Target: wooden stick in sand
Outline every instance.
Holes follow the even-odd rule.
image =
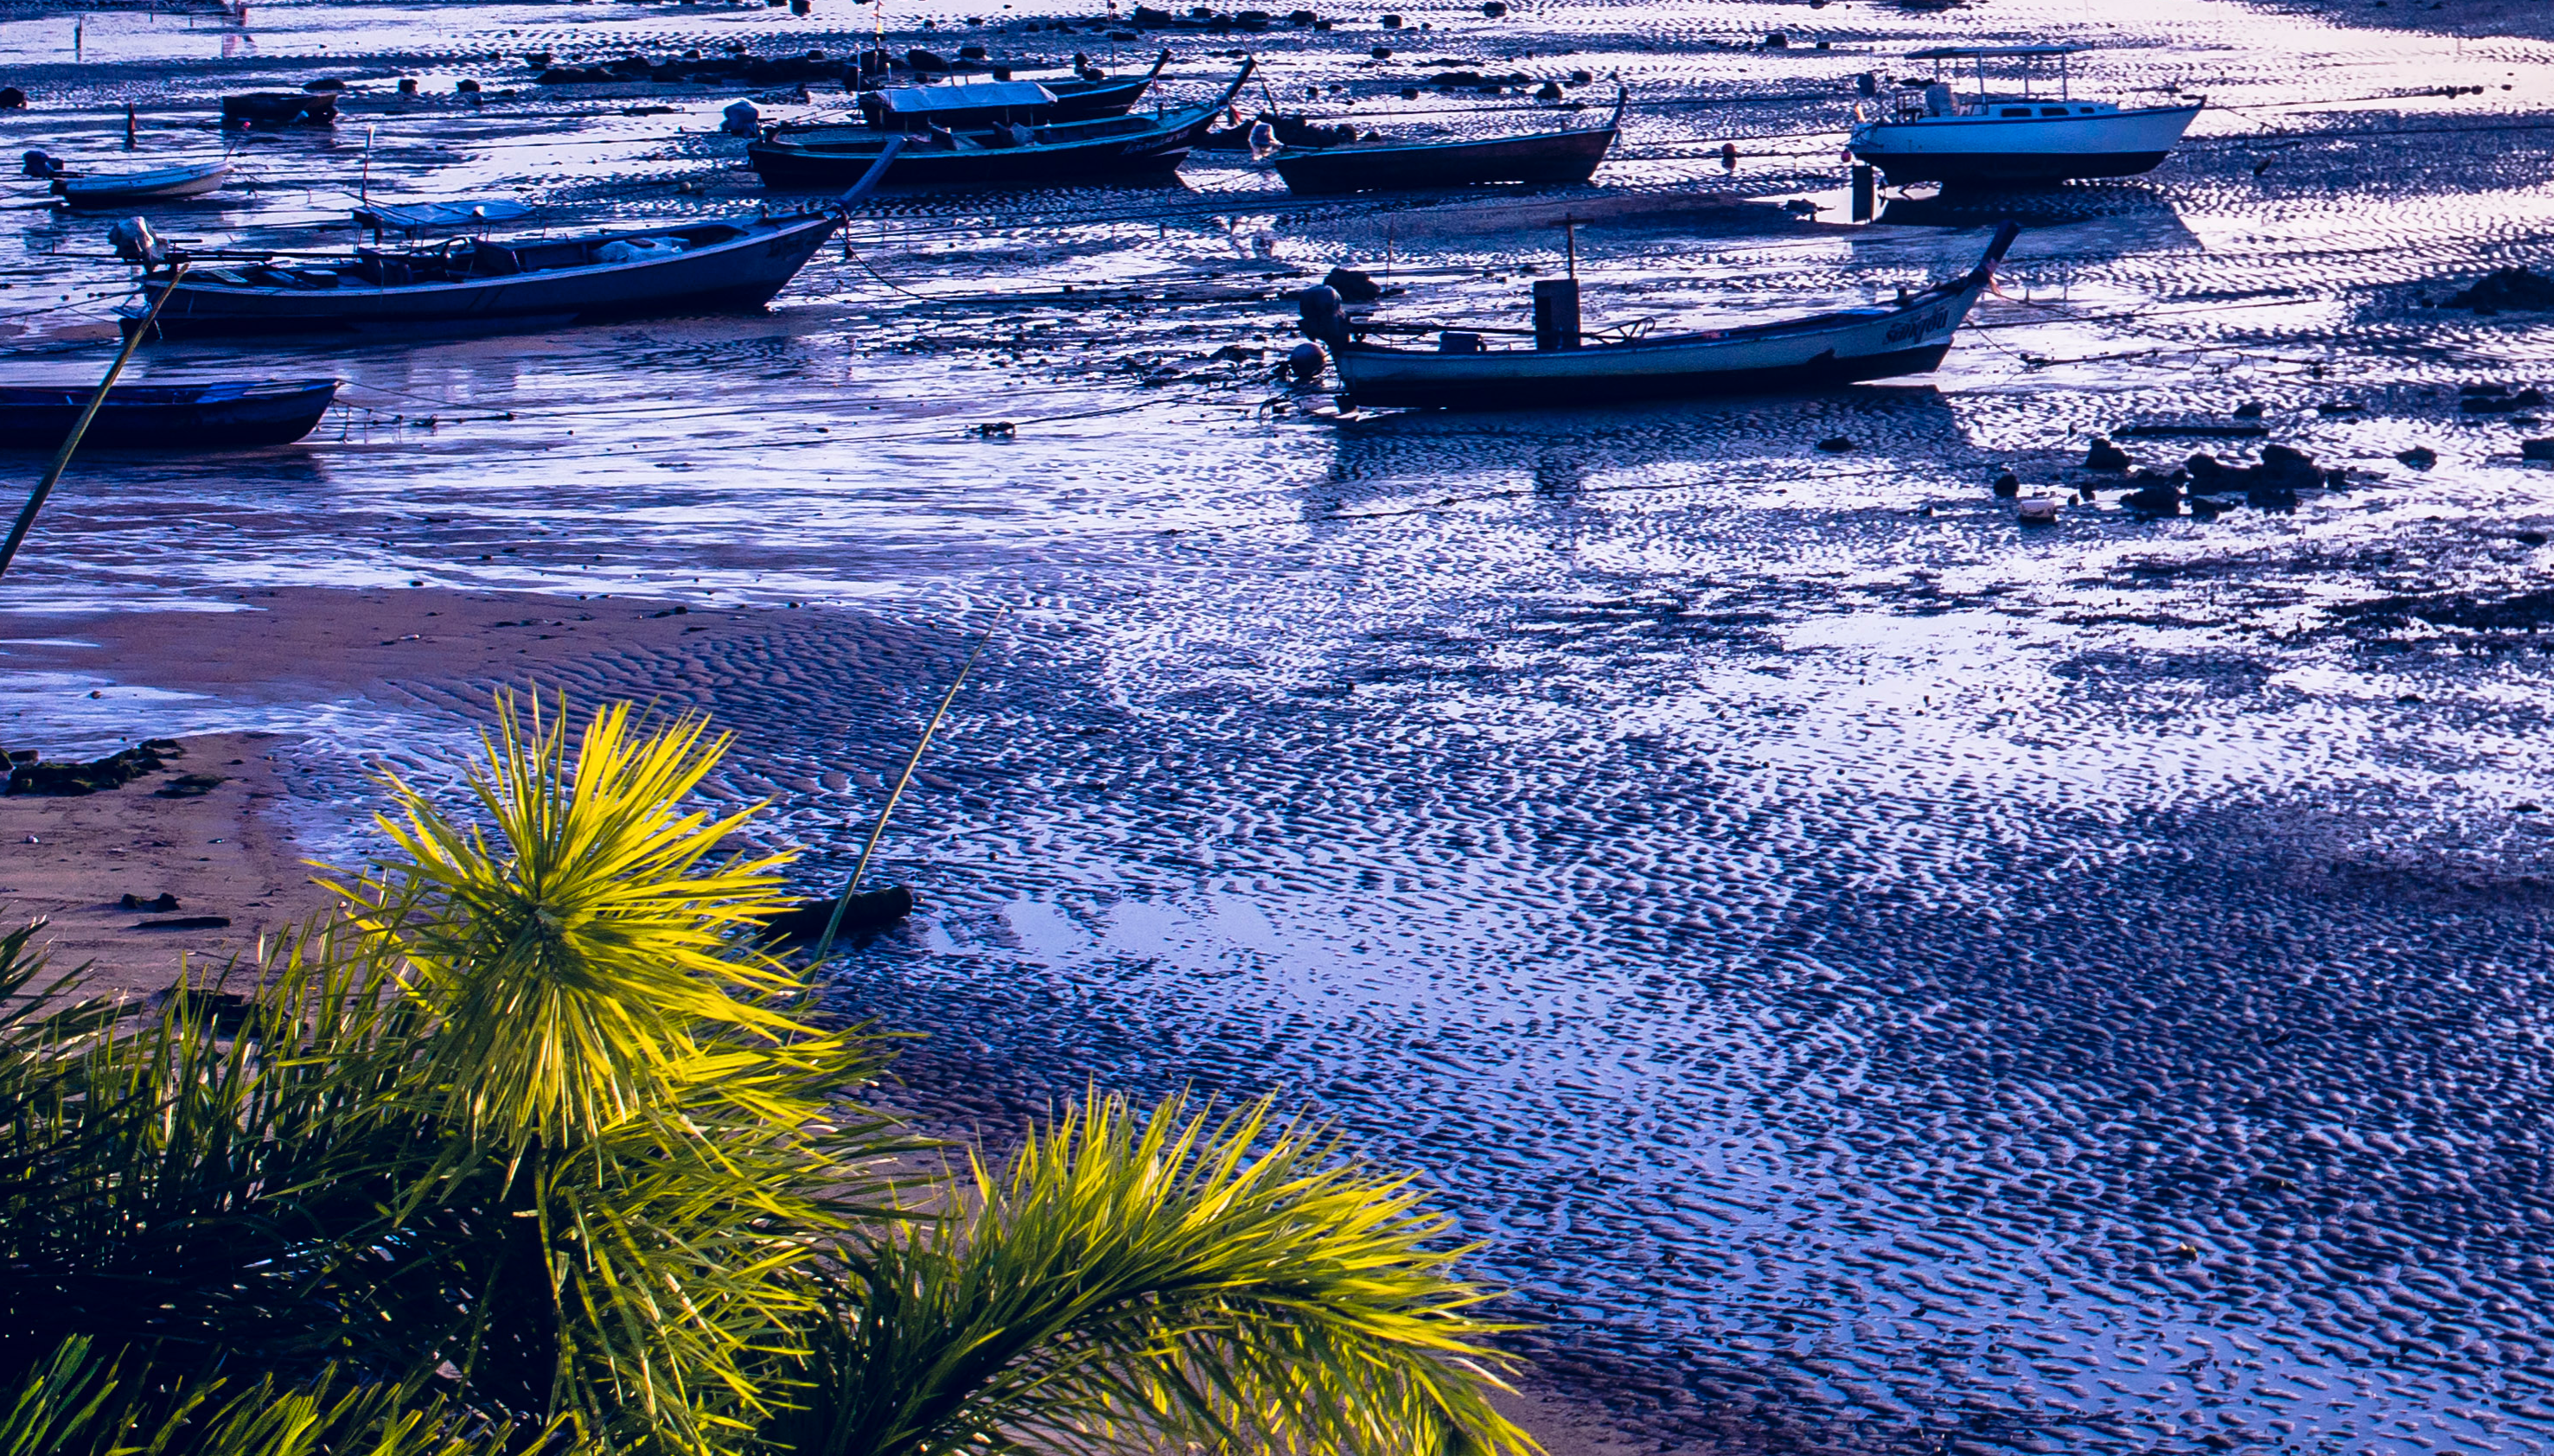
[[[73,454],[120,374],[182,277],[187,265],[174,264],[170,283],[139,323],[132,329],[92,397],[67,436],[46,474],[35,489],[0,548],[0,576],[4,576],[50,494],[63,474]]]
[[[970,672],[997,629],[1000,616],[988,626],[964,664],[926,728],[884,805],[809,961],[810,969],[822,963],[839,930],[848,907],[901,796]]]

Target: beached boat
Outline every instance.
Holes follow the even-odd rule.
[[[1995,48],[1941,48],[1914,53],[1910,58],[1935,61],[1936,80],[1893,104],[1876,98],[1860,103],[1847,147],[1855,157],[1880,168],[1892,185],[1918,182],[2016,184],[2142,174],[2163,162],[2205,103],[2140,108],[2072,99],[2064,61],[2080,48],[2044,45]],[[1989,59],[2055,60],[2060,64],[2056,97],[2032,96],[2027,67],[2021,95],[2001,96],[1988,93],[1984,68]],[[1963,103],[1939,74],[1942,61],[1975,60],[1978,92]]]
[[[136,172],[88,176],[62,176],[55,178],[51,188],[73,208],[115,208],[158,201],[197,197],[222,188],[232,166],[225,160]]]
[[[934,128],[893,159],[883,181],[892,185],[964,185],[1058,184],[1173,171],[1251,76],[1253,63],[1246,60],[1228,88],[1213,102],[1151,117],[1123,116],[1032,127],[1020,124],[970,129]],[[748,147],[749,161],[768,188],[780,191],[833,189],[877,162],[889,135],[869,127],[772,127]]]
[[[1618,135],[1626,93],[1619,93],[1614,113],[1602,128],[1552,132],[1482,140],[1409,144],[1353,144],[1330,148],[1281,150],[1269,160],[1291,192],[1324,195],[1383,190],[1414,190],[1496,183],[1566,184],[1587,181]]]
[[[283,444],[304,438],[321,421],[341,383],[336,379],[235,383],[118,385],[109,391],[83,438],[82,448],[193,452]],[[96,392],[94,386],[0,386],[0,448],[58,450]]]
[[[118,224],[110,238],[118,256],[143,266],[142,299],[124,310],[127,319],[141,320],[167,294],[154,326],[168,334],[401,331],[422,329],[521,331],[566,323],[695,310],[759,308],[785,286],[878,181],[909,139],[891,136],[859,182],[825,209],[708,220],[567,237],[497,241],[481,236],[455,236],[436,244],[354,249],[350,256],[318,259],[214,253],[195,255],[168,248],[139,218]]]
[[[860,92],[856,102],[869,126],[880,130],[923,133],[933,126],[962,130],[1013,124],[1033,126],[1122,115],[1133,107],[1167,63],[1171,52],[1163,50],[1145,75],[1124,79],[1062,79],[1046,82],[1014,78],[999,70],[993,79],[872,89]]]
[[[1381,326],[1349,319],[1334,290],[1320,286],[1301,294],[1302,332],[1329,347],[1341,382],[1341,406],[1512,407],[1776,391],[1924,373],[1938,366],[1966,315],[2020,229],[2009,221],[1999,226],[1978,265],[1958,278],[1887,303],[1772,323],[1592,344],[1577,329],[1574,281],[1567,285],[1562,323],[1544,320],[1533,348],[1484,349],[1482,331],[1443,330],[1438,350],[1399,349],[1367,341]]]
[[[842,223],[842,213],[828,209],[774,217],[743,217],[562,238],[498,242],[479,237],[453,238],[439,245],[355,249],[349,257],[243,262],[163,252],[159,263],[187,262],[190,268],[173,284],[168,267],[156,266],[141,280],[145,299],[126,311],[137,319],[166,291],[157,326],[167,334],[336,332],[457,327],[521,330],[593,319],[703,309],[759,307],[777,293]]]

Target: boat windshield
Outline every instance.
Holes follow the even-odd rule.
[[[1927,115],[1981,114],[1981,109],[2005,100],[2032,101],[2034,81],[2045,88],[2050,67],[2054,68],[2058,102],[2072,99],[2069,58],[2080,48],[2053,45],[1989,48],[1939,48],[1912,53],[1909,58],[1930,60],[1934,68],[1933,82],[1925,88]],[[1989,91],[1987,65],[1991,58],[2017,71],[2021,89],[2019,97],[1998,97]],[[1950,82],[1965,61],[1970,67],[1976,88],[1972,102],[1965,109],[1950,100]],[[1937,110],[1935,98],[1937,91],[1944,99]]]

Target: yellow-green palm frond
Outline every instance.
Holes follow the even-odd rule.
[[[1141,1121],[1118,1098],[1101,1098],[1033,1134],[998,1176],[979,1165],[963,1208],[936,1226],[877,1232],[856,1256],[836,1314],[817,1329],[804,1405],[771,1424],[770,1444],[791,1456],[922,1456],[951,1451],[1146,1452],[1194,1441],[1212,1448],[1321,1453],[1532,1451],[1533,1442],[1486,1399],[1512,1361],[1485,1341],[1508,1328],[1479,1312],[1490,1294],[1458,1277],[1446,1223],[1408,1182],[1347,1162],[1324,1130],[1300,1123],[1273,1127],[1264,1101],[1218,1121],[1175,1098]]]
[[[712,1040],[744,1036],[768,1045],[809,1034],[774,1005],[801,985],[781,964],[751,949],[746,933],[778,908],[778,856],[721,852],[754,810],[716,817],[687,803],[731,741],[690,716],[641,731],[626,703],[603,707],[586,722],[571,763],[566,701],[551,712],[499,695],[500,727],[468,780],[485,825],[463,828],[407,783],[386,775],[399,813],[378,820],[399,849],[352,888],[337,884],[367,932],[397,945],[406,988],[439,1023],[429,1055],[446,1115],[475,1134],[557,1143],[592,1137],[652,1106],[712,1065]]]
[[[511,1449],[512,1426],[475,1420],[446,1401],[398,1383],[347,1384],[331,1369],[304,1386],[281,1385],[271,1377],[244,1383],[206,1372],[158,1372],[136,1357],[105,1358],[86,1337],[73,1337],[0,1382],[0,1456],[502,1456]]]

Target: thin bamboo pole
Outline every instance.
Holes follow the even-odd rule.
[[[810,968],[822,963],[837,935],[850,902],[888,824],[897,803],[975,664],[991,639],[1000,622],[999,616],[979,640],[929,722],[885,803],[809,961]]]

